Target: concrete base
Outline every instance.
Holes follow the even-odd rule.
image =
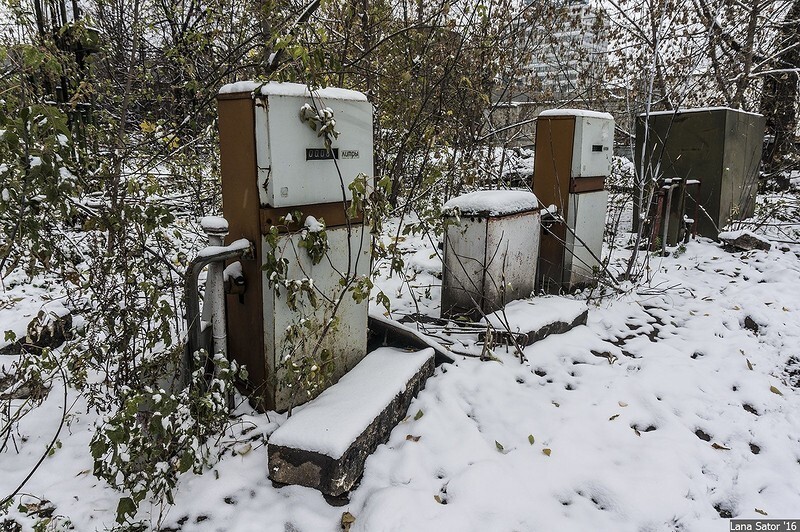
[[[387,441],[392,430],[406,415],[412,399],[418,394],[434,371],[434,351],[429,349],[414,354],[385,348],[370,354],[339,382],[295,414],[273,433],[268,444],[269,478],[278,483],[300,485],[317,489],[327,495],[338,496],[350,490],[362,474],[367,457],[381,444]],[[402,366],[401,371],[394,367],[376,376],[376,367],[386,368],[388,360],[392,366]],[[377,383],[382,393],[363,393]],[[321,424],[319,420],[329,420]]]
[[[487,316],[485,321],[493,325],[495,337],[507,344],[512,340],[521,346],[528,346],[553,334],[562,334],[578,326],[587,324],[588,310],[584,302],[553,296],[514,301],[503,309]],[[479,335],[479,340],[483,341],[485,333]]]

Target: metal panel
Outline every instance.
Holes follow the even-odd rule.
[[[569,193],[575,126],[575,116],[541,118],[537,120],[534,172],[532,188],[541,205],[547,207],[554,205],[566,218],[567,200]],[[564,242],[566,238],[566,227],[562,224],[557,223],[549,226],[548,230],[543,231],[539,253],[538,276],[538,287],[548,292],[558,292],[561,288],[563,280]]]
[[[351,202],[346,203],[339,201],[328,203],[276,208],[262,208],[260,212],[262,232],[266,233],[274,225],[278,225],[281,218],[295,211],[299,211],[306,215],[311,214],[319,220],[324,220],[326,228],[345,226],[349,223],[352,224],[362,224],[363,217],[360,212],[355,218],[348,218],[347,210],[350,206]],[[289,224],[288,229],[293,231],[301,229],[301,224],[304,220],[295,220],[294,223]],[[287,228],[286,226],[280,226],[281,231],[285,232]]]
[[[730,221],[750,217],[754,213],[766,119],[759,115],[728,110],[726,119],[725,142],[725,155],[722,192],[720,199],[720,226],[727,225]]]
[[[612,119],[587,116],[577,116],[575,120],[575,132],[573,149],[571,178],[583,178],[603,176],[608,176],[610,173],[613,144],[614,123]]]
[[[567,251],[565,255],[565,278],[570,286],[574,286],[592,282],[596,275],[596,271],[600,266],[598,259],[602,259],[602,250],[608,192],[604,191],[570,195],[570,205],[569,226],[574,230],[574,235],[570,231],[567,237]]]
[[[256,245],[256,257],[261,257],[261,235],[259,223],[259,198],[255,179],[256,168],[253,103],[251,97],[247,96],[239,98],[218,98],[223,214],[229,225],[228,243],[245,237]],[[249,377],[245,392],[257,398],[265,394],[266,372],[262,343],[263,313],[260,261],[242,261],[242,269],[248,284],[245,294],[226,296],[228,351],[237,361],[247,366]]]
[[[279,237],[279,250],[289,261],[287,277],[291,279],[312,278],[316,289],[321,293],[319,297],[332,299],[341,292],[340,280],[348,271],[348,250],[352,275],[370,275],[370,233],[362,225],[351,227],[352,235],[350,240],[347,227],[331,228],[326,230],[329,244],[332,252],[318,264],[314,265],[305,249],[299,246],[300,234],[289,234]],[[285,289],[281,289],[279,294],[267,287],[268,281],[264,272],[262,280],[264,287],[264,310],[266,318],[263,341],[266,348],[264,354],[268,369],[270,389],[275,391],[268,399],[268,407],[281,411],[310,400],[322,390],[311,393],[296,384],[291,387],[287,386],[285,370],[281,368],[281,361],[292,352],[288,351],[287,327],[299,322],[301,316],[287,306]],[[319,348],[330,352],[335,364],[331,381],[327,384],[332,384],[353,367],[366,355],[368,300],[356,303],[349,291],[343,295],[336,314],[336,322],[325,336]],[[330,305],[323,305],[320,309],[312,312],[311,307],[306,307],[306,314],[301,318],[313,320],[317,326],[324,326],[330,317]],[[310,343],[302,352],[292,353],[295,357],[309,354],[313,347]],[[319,335],[310,334],[311,343],[318,339]]]
[[[462,217],[457,224],[454,219],[446,226],[444,244],[444,263],[441,314],[445,316],[474,312],[476,306],[481,307],[484,290],[485,276],[484,264],[486,251],[487,218],[473,217]]]
[[[474,318],[499,310],[508,302],[530,296],[535,285],[540,233],[540,215],[537,210],[503,216],[477,217],[462,217],[458,223],[452,218],[446,229],[442,297],[442,316],[467,315]]]
[[[368,101],[340,100],[327,98],[323,101],[299,96],[270,95],[265,98],[259,98],[255,107],[259,193],[263,206],[281,207],[349,200],[353,197],[348,186],[358,174],[373,175],[372,106]],[[338,159],[325,158],[326,151],[323,138],[300,120],[300,109],[305,103],[319,108],[330,107],[333,111],[339,136],[331,142]]]
[[[535,211],[500,217],[489,217],[486,238],[485,264],[484,299],[483,312],[487,314],[501,309],[507,303],[517,299],[530,297],[535,287],[540,235],[540,213]]]

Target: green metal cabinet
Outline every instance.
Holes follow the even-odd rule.
[[[706,108],[652,113],[648,116],[640,115],[637,120],[635,160],[638,184],[645,183],[644,198],[649,194],[648,184],[661,177],[678,177],[683,179],[700,181],[699,191],[687,196],[686,212],[693,213],[698,206],[697,231],[700,235],[716,239],[719,231],[732,220],[747,218],[753,215],[766,118],[761,115],[728,108]],[[639,189],[634,190],[634,203],[638,213]],[[638,217],[634,215],[634,228],[638,228]]]

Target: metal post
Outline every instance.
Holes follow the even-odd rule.
[[[195,352],[202,348],[201,319],[198,288],[198,278],[202,270],[212,263],[218,263],[222,265],[225,261],[233,259],[243,259],[252,260],[254,256],[254,249],[252,243],[243,238],[225,246],[210,246],[201,251],[189,264],[184,279],[184,294],[186,310],[186,319],[188,327],[187,343],[181,369],[183,385],[188,385],[191,380],[191,374],[195,369],[193,357]],[[206,366],[208,361],[201,366]],[[224,318],[222,322],[224,328]]]
[[[227,357],[227,345],[225,315],[225,300],[223,275],[224,267],[224,262],[212,262],[208,267],[202,318],[203,326],[212,325],[212,346],[214,355],[219,354]],[[224,246],[224,239],[228,232],[228,223],[223,217],[208,216],[201,219],[201,227],[207,235],[209,246]]]

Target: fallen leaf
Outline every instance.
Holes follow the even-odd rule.
[[[552,404],[556,407],[560,407],[560,404],[554,401],[552,401]]]
[[[443,504],[443,500],[442,499],[439,495],[435,495],[434,498],[439,504]]]
[[[496,447],[499,451],[503,451],[504,450],[504,446],[497,441],[495,439],[495,443]]]
[[[782,396],[783,395],[781,391],[777,388],[774,386],[770,386],[770,391],[774,393]]]
[[[235,453],[238,455],[243,456],[247,455],[252,449],[252,445],[250,443],[246,443],[246,444],[241,446],[241,447],[235,449]]]
[[[86,475],[90,473],[91,471],[87,469],[87,470],[80,471],[76,476]]]
[[[545,448],[542,450],[543,454],[544,454],[549,457],[551,454],[551,449],[547,448]]]
[[[620,416],[620,414],[613,414],[609,419],[609,421],[613,421],[614,420]]]
[[[409,433],[406,437],[406,440],[409,441],[417,442],[420,440],[421,436],[413,436],[410,434]]]
[[[355,517],[349,512],[343,512],[341,519],[341,527],[344,532],[349,532],[351,526],[355,521]]]
[[[633,427],[632,427],[636,435],[640,437],[641,435],[640,431],[637,428]]]
[[[766,511],[756,508],[753,509],[758,513],[762,515],[766,516],[769,514]]]
[[[741,310],[741,307],[737,305],[736,304],[733,308],[733,310]]]
[[[730,448],[724,446],[716,443],[712,443],[712,448],[719,450],[730,450]]]
[[[753,367],[749,359],[746,359],[748,369],[752,371],[753,369]]]
[[[528,436],[528,440],[531,446],[532,445],[533,445],[535,441],[535,439],[533,435],[532,434]]]
[[[628,406],[628,403],[627,403],[623,401],[618,401],[618,405],[623,408]]]
[[[422,410],[420,409],[414,417],[414,420],[419,420],[424,414]]]

